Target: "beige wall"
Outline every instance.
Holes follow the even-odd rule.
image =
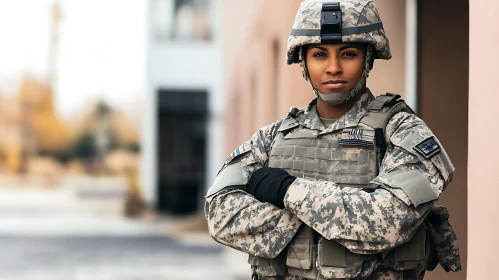
[[[467,127],[468,119],[468,43],[456,44],[454,39],[458,37],[464,42],[468,42],[468,0],[454,0],[455,5],[452,13],[446,13],[449,4],[444,1],[419,0],[419,36],[419,70],[418,77],[419,115],[433,131],[445,148],[456,169],[452,182],[442,195],[437,203],[447,206],[450,212],[450,221],[458,236],[463,267],[463,271],[458,273],[446,273],[442,268],[438,267],[435,272],[428,273],[428,279],[443,280],[460,280],[466,278],[467,238],[467,210],[466,206],[467,198],[467,179],[468,131]],[[447,14],[443,18],[441,14]],[[454,24],[446,24],[450,21]]]
[[[375,95],[380,95],[387,92],[396,93],[405,96],[405,81],[406,77],[405,64],[406,57],[405,24],[406,19],[405,14],[405,1],[381,0],[375,2],[379,12],[386,32],[389,39],[392,55],[392,59],[387,61],[385,60],[377,60],[368,80],[368,87],[372,90]]]
[[[301,69],[298,65],[286,66],[286,51],[288,35],[301,0],[266,0],[240,1],[224,0],[224,22],[223,26],[224,42],[225,87],[227,107],[225,118],[227,135],[223,154],[228,154],[248,138],[259,128],[285,116],[291,106],[302,107],[307,105],[314,97],[312,90],[302,77]],[[368,81],[368,86],[378,95],[387,92],[394,92],[404,95],[405,79],[405,1],[377,0],[376,2],[392,47],[393,59],[389,61],[377,61]]]
[[[499,180],[497,176],[499,172],[499,147],[495,139],[499,139],[497,115],[499,100],[496,84],[499,76],[499,67],[497,53],[499,41],[499,1],[474,0],[469,2],[470,8],[470,40],[469,113],[468,192],[468,217],[469,223],[468,238],[468,279],[497,279],[497,267],[499,259]]]

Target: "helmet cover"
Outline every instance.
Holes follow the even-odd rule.
[[[335,17],[338,14],[341,18],[340,27],[338,39],[336,43],[348,43],[346,42],[372,44],[374,47],[373,59],[391,59],[391,53],[388,39],[386,35],[378,12],[372,0],[345,0],[332,2],[327,0],[305,0],[301,4],[296,16],[295,21],[288,40],[287,64],[301,63],[300,50],[302,46],[310,44],[324,44],[332,42],[328,38],[325,15],[331,16],[333,12]],[[334,7],[337,5],[337,10],[330,13],[330,7]]]

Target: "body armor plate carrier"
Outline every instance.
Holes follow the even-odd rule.
[[[388,93],[378,97],[368,106],[369,112],[356,127],[352,127],[319,136],[320,132],[301,127],[292,116],[298,112],[293,108],[279,129],[270,156],[269,167],[282,168],[293,176],[315,180],[331,181],[342,187],[371,188],[369,182],[376,177],[386,149],[385,128],[392,116],[400,112],[414,113],[398,95]],[[369,256],[352,253],[334,240],[328,240],[319,236],[308,225],[303,225],[290,243],[286,254],[272,261],[249,255],[249,262],[260,276],[283,276],[287,266],[287,273],[310,279],[329,279],[367,277],[374,271],[361,269],[365,258],[386,258],[392,270],[412,270],[423,271],[429,251],[425,227],[421,227],[410,241],[387,253]],[[362,137],[355,137],[355,131],[362,131]]]

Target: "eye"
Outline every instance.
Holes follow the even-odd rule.
[[[341,54],[342,57],[352,58],[357,56],[357,53],[356,53],[352,51],[347,51]]]
[[[317,52],[313,54],[313,57],[321,58],[326,56],[326,53],[322,52]]]

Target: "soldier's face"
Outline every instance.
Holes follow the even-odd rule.
[[[325,94],[330,93],[348,92],[353,89],[360,78],[364,68],[365,46],[361,44],[327,44],[309,45],[306,55],[306,63],[313,86],[320,92]]]

